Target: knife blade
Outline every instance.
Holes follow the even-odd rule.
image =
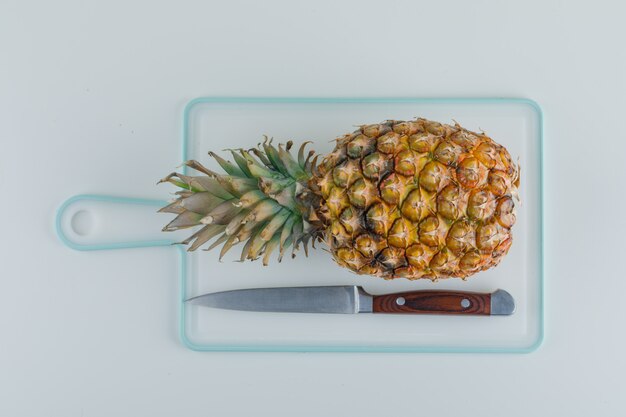
[[[359,286],[319,286],[295,287],[258,288],[234,290],[204,294],[186,300],[188,304],[223,309],[261,312],[304,313],[334,313],[345,314],[368,313],[425,314],[497,315],[512,315],[515,309],[514,298],[506,290],[499,289],[491,293],[482,293],[462,291],[434,290],[421,290],[382,295],[371,295]]]

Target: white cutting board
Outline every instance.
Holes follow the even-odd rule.
[[[183,159],[196,159],[216,171],[220,168],[206,153],[227,148],[256,146],[267,134],[279,142],[313,140],[312,148],[321,153],[332,150],[334,138],[354,130],[354,126],[389,119],[407,119],[422,117],[446,123],[458,122],[470,130],[484,131],[508,149],[521,165],[521,201],[513,232],[514,242],[509,253],[498,267],[478,274],[465,281],[453,279],[439,281],[398,279],[390,281],[354,274],[336,265],[327,252],[318,249],[305,258],[304,254],[264,267],[258,262],[237,263],[239,252],[237,246],[219,263],[218,252],[199,251],[189,254],[181,251],[180,333],[182,342],[195,350],[358,351],[442,351],[465,352],[487,351],[526,352],[534,350],[541,342],[543,334],[542,204],[541,200],[542,118],[539,106],[528,100],[504,99],[263,99],[204,98],[193,101],[186,107],[182,143]],[[213,309],[183,304],[185,298],[209,292],[243,288],[342,284],[359,285],[372,294],[424,289],[443,289],[490,292],[502,287],[516,299],[516,312],[510,316],[476,317],[467,316],[343,315],[256,313]],[[155,214],[155,208],[163,202],[140,200],[115,199],[104,197],[77,197],[67,202],[59,212],[58,229],[64,242],[77,249],[101,249],[164,245],[189,233],[166,234],[159,231],[170,218],[167,214]],[[164,200],[175,190],[173,186],[162,185]],[[164,176],[177,167],[163,167]]]

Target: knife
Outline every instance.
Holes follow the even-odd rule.
[[[492,293],[481,293],[461,291],[427,290],[413,291],[382,295],[370,295],[360,286],[338,286],[286,287],[244,289],[210,293],[190,298],[185,302],[195,305],[223,309],[262,312],[336,313],[354,314],[359,313],[441,314],[480,315],[512,315],[515,309],[514,298],[506,290],[499,289]]]

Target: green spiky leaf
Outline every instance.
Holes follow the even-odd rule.
[[[233,158],[238,166],[244,173],[246,177],[252,178],[253,176],[250,171],[248,167],[248,165],[246,159],[242,156],[235,150],[230,150],[231,154],[232,154]]]
[[[276,233],[267,243],[265,247],[265,251],[264,256],[262,262],[265,267],[269,264],[269,260],[272,253],[279,247],[280,235],[279,233]]]
[[[226,173],[233,176],[245,177],[246,175],[242,170],[231,162],[224,159],[215,153],[213,152],[209,152],[209,155],[214,158]]]
[[[278,150],[272,145],[271,146],[271,141],[263,144],[263,147],[268,158],[274,167],[285,176],[289,176],[289,173],[284,165],[280,159]]]
[[[281,227],[287,220],[291,213],[291,211],[283,207],[279,212],[274,215],[270,221],[265,227],[260,234],[261,238],[266,241],[269,241],[276,232],[278,232]]]

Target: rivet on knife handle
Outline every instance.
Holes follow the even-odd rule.
[[[479,293],[459,291],[447,291],[425,290],[373,296],[373,313],[433,314],[493,315],[505,315],[512,314],[514,310],[514,300],[505,290],[498,290],[493,293]]]

